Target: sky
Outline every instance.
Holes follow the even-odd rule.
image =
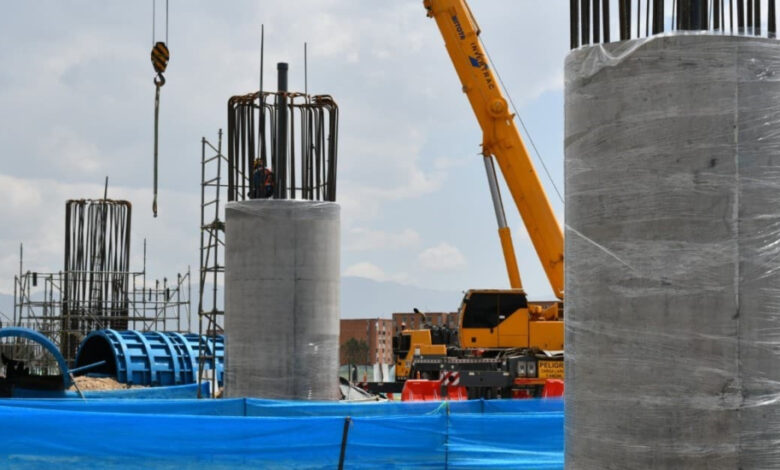
[[[340,108],[338,201],[342,206],[342,275],[440,290],[509,287],[479,146],[482,136],[433,20],[426,17],[421,0],[366,1],[340,0],[170,1],[168,41],[171,59],[161,94],[159,218],[152,218],[153,71],[149,58],[152,41],[152,1],[45,0],[7,3],[0,18],[0,182],[0,294],[13,294],[13,277],[19,268],[19,243],[24,242],[25,270],[58,272],[62,267],[65,200],[73,198],[101,198],[105,176],[109,176],[109,197],[133,202],[132,268],[141,268],[143,239],[148,239],[148,273],[159,279],[198,268],[201,138],[215,142],[218,129],[225,128],[228,97],[258,90],[260,23],[265,25],[265,83],[275,88],[275,62],[290,63],[290,90],[303,90],[303,43],[308,42],[309,92],[332,94]],[[568,5],[562,0],[470,0],[470,6],[482,30],[482,39],[553,178],[547,179],[537,159],[535,163],[560,222],[564,208],[551,183],[563,193],[563,64],[568,48]],[[526,291],[535,299],[552,299],[552,293],[506,187],[502,190]],[[157,39],[164,35],[163,1],[158,1]]]

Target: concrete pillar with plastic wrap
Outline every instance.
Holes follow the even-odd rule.
[[[567,469],[683,468],[688,469],[780,468],[780,367],[780,183],[780,45],[774,37],[774,1],[770,2],[770,19],[753,10],[746,19],[740,1],[739,17],[730,18],[719,1],[709,3],[719,10],[708,12],[708,2],[681,0],[671,15],[673,32],[660,16],[649,33],[643,21],[637,38],[628,2],[620,2],[621,42],[610,43],[589,37],[593,23],[572,24],[572,51],[566,60],[565,123],[566,215],[566,381],[565,453]],[[664,14],[663,2],[654,2],[652,13]]]

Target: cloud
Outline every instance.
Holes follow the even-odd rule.
[[[388,278],[385,272],[377,266],[368,262],[361,262],[348,267],[342,275],[364,278],[382,282],[387,280]]]
[[[473,160],[477,159],[481,160],[484,159],[480,156],[475,154],[471,156],[453,157],[437,157],[434,161],[434,168],[438,170],[447,170],[455,168],[460,168],[470,164]]]
[[[437,245],[425,250],[418,255],[418,262],[423,268],[434,271],[445,271],[459,269],[466,266],[466,260],[463,254],[454,246],[446,242],[442,242]]]
[[[73,171],[92,174],[103,168],[99,150],[94,143],[79,136],[77,132],[62,125],[59,125],[49,131],[48,135],[44,134],[43,138],[39,145],[40,154],[50,156],[54,165],[64,171]]]
[[[421,237],[416,231],[407,228],[397,233],[388,232],[379,230],[374,230],[366,228],[351,228],[347,234],[345,250],[350,251],[391,250],[418,246],[421,242]]]
[[[386,273],[383,269],[370,262],[359,262],[346,268],[342,274],[343,276],[364,278],[380,282],[395,282],[393,283],[408,285],[415,284],[410,276],[406,273],[402,272],[391,274]]]

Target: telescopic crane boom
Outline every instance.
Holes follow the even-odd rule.
[[[497,162],[511,193],[556,297],[563,300],[563,234],[516,125],[496,76],[491,68],[484,48],[479,38],[480,30],[465,0],[423,0],[429,16],[435,19],[443,38],[448,52],[483,133],[482,147],[489,185],[499,228],[499,235],[512,288],[522,288],[509,228],[506,221],[497,182],[493,159]]]

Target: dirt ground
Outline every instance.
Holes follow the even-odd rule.
[[[75,378],[75,383],[81,391],[110,390],[126,389],[131,388],[143,388],[137,385],[131,386],[118,382],[114,379],[109,377],[97,377],[79,376]],[[76,391],[76,388],[73,384],[68,390]]]

